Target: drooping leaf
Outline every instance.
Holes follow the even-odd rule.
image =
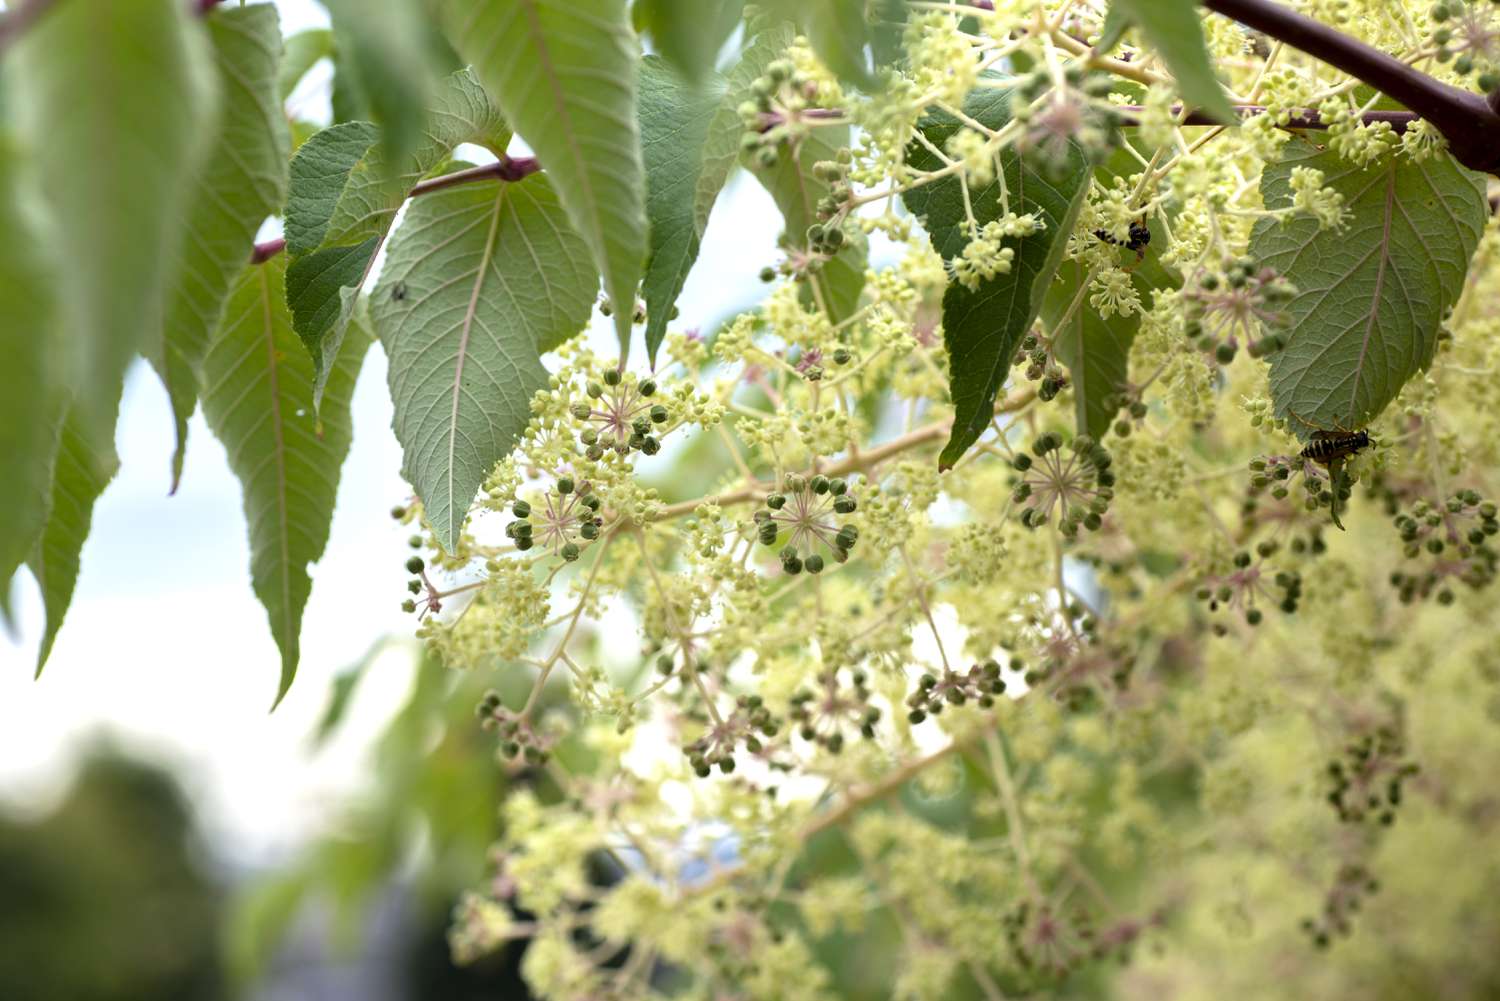
[[[632,10],[632,17],[638,29],[650,39],[656,52],[692,86],[698,87],[708,82],[715,66],[716,57],[738,25],[745,0],[638,0]]]
[[[547,175],[537,174],[519,182],[490,186],[459,186],[415,200],[392,242],[371,306],[375,330],[388,355],[395,433],[404,450],[403,474],[415,488],[439,545],[454,552],[472,499],[493,465],[511,449],[529,420],[531,396],[548,383],[538,355],[578,332],[587,321],[598,282],[583,241],[571,228]]]
[[[1193,0],[1112,0],[1110,16],[1124,19],[1138,26],[1152,48],[1172,72],[1184,101],[1226,123],[1235,122],[1235,113],[1214,72],[1203,34],[1199,5]]]
[[[179,247],[182,221],[207,136],[213,133],[217,90],[203,27],[178,0],[70,0],[36,21],[7,56],[7,68],[15,73],[5,91],[23,139],[35,160],[60,259],[68,263],[60,272],[63,322],[74,347],[77,388],[76,426],[101,451],[108,448],[114,420],[110,401],[118,399],[126,367],[161,325],[165,291]]]
[[[1107,56],[1118,46],[1127,31],[1133,27],[1132,15],[1128,11],[1128,5],[1116,3],[1109,7],[1102,25],[1099,39],[1093,48],[1100,56]]]
[[[95,503],[118,469],[118,458],[112,443],[101,449],[95,446],[96,435],[86,430],[73,407],[62,424],[52,476],[46,524],[28,560],[43,598],[46,620],[35,671],[39,677],[47,662],[71,601],[79,573],[82,549],[89,533]],[[120,398],[117,391],[110,403],[116,409]]]
[[[1084,284],[1089,272],[1080,261],[1065,261],[1059,269],[1058,280],[1047,289],[1041,315],[1051,334],[1056,355],[1068,367],[1074,396],[1078,431],[1102,439],[1118,409],[1117,395],[1126,388],[1129,351],[1140,324],[1140,314],[1103,316],[1088,303],[1088,291]]]
[[[648,355],[653,365],[676,299],[699,252],[703,228],[699,222],[694,199],[703,169],[703,152],[709,128],[725,95],[725,82],[715,76],[702,87],[691,86],[658,56],[647,56],[640,65],[639,106],[642,153],[647,178],[648,256],[641,287],[647,310],[645,338]]]
[[[1282,160],[1264,170],[1261,193],[1268,208],[1290,205],[1290,174],[1298,166],[1323,170],[1326,184],[1344,195],[1349,224],[1341,230],[1320,230],[1317,220],[1303,214],[1284,222],[1260,220],[1251,234],[1250,253],[1260,264],[1276,269],[1299,290],[1288,307],[1292,332],[1286,347],[1273,357],[1269,379],[1277,416],[1289,419],[1302,438],[1316,430],[1358,429],[1373,421],[1412,376],[1430,364],[1442,320],[1462,291],[1468,266],[1489,213],[1483,176],[1464,169],[1444,154],[1419,163],[1403,155],[1362,170],[1300,138],[1286,145]]]
[[[282,658],[277,702],[291,685],[298,663],[301,616],[312,586],[307,567],[323,554],[332,518],[340,469],[351,443],[350,403],[357,374],[370,341],[367,331],[353,323],[330,372],[320,417],[312,412],[313,363],[295,335],[285,301],[286,260],[279,257],[244,270],[229,297],[222,322],[202,365],[202,402],[209,427],[226,448],[230,466],[241,484],[250,543],[252,584],[267,616]]]
[[[817,162],[834,160],[839,147],[848,144],[848,127],[839,125],[818,127],[796,143],[796,156],[789,155],[784,144],[775,165],[769,168],[754,163],[751,170],[772,196],[783,215],[785,223],[783,243],[796,254],[810,254],[809,227],[819,222],[817,204],[829,191],[829,184],[815,176],[813,169]],[[804,283],[804,303],[825,307],[832,323],[841,322],[853,314],[864,286],[868,241],[859,230],[846,230],[845,245]]]
[[[277,90],[280,102],[287,100],[306,74],[322,59],[331,57],[333,50],[333,34],[329,28],[309,28],[286,37],[278,78]]]
[[[383,166],[392,171],[421,145],[429,105],[438,88],[437,75],[429,61],[425,40],[427,19],[418,0],[388,0],[373,5],[369,0],[323,0],[331,16],[346,86],[356,86],[361,96],[362,110],[379,126]]]
[[[366,122],[349,122],[330,127],[306,142],[293,159],[286,217],[287,250],[292,256],[286,284],[296,331],[315,361],[314,402],[320,407],[324,381],[339,348],[354,305],[398,210],[418,181],[444,163],[460,143],[479,143],[501,156],[511,133],[471,72],[459,71],[444,80],[421,143],[393,171],[387,166],[378,128]]]
[[[167,389],[175,421],[177,441],[172,460],[172,490],[179,484],[186,445],[187,424],[197,401],[197,369],[217,324],[231,285],[244,266],[257,229],[267,217],[279,211],[286,193],[289,134],[276,92],[281,39],[277,12],[269,3],[241,7],[218,6],[206,18],[222,93],[218,128],[187,208],[182,255],[169,293],[161,343],[153,348],[150,355]]]
[[[866,17],[866,0],[774,0],[771,9],[794,22],[823,63],[843,80],[866,90],[873,88],[875,78],[870,69],[867,52],[872,40],[872,28]]]
[[[14,573],[29,554],[46,521],[60,414],[66,404],[63,344],[51,264],[30,207],[35,199],[19,168],[17,152],[7,138],[0,137],[0,231],[6,235],[0,243],[0,333],[0,450],[6,465],[0,478],[0,548],[0,615],[9,620],[9,597]]]
[[[969,191],[975,219],[982,226],[1004,214],[1001,190],[1007,191],[1009,209],[1018,214],[1035,213],[1045,228],[1023,239],[1007,238],[1003,244],[1016,250],[1011,270],[981,283],[974,291],[952,280],[944,295],[942,310],[945,342],[949,355],[951,396],[956,413],[950,438],[939,458],[941,468],[949,468],[984,432],[994,416],[995,399],[1005,382],[1018,345],[1030,328],[1059,269],[1069,233],[1075,225],[1087,191],[1090,170],[1079,149],[1070,146],[1067,162],[1055,171],[1043,170],[1011,153],[1002,159],[1004,190],[999,177],[987,187]],[[957,178],[946,178],[910,190],[902,197],[908,208],[923,220],[934,247],[947,261],[960,254],[968,241],[963,191]],[[969,97],[963,113],[998,131],[1009,119],[1009,91],[983,88]],[[927,140],[940,150],[961,124],[949,115],[925,118],[920,127]],[[937,157],[924,145],[914,142],[908,150],[908,161],[922,171],[940,167]]]
[[[637,47],[623,0],[443,0],[444,23],[450,40],[471,65],[515,129],[537,154],[574,226],[589,250],[612,304],[622,356],[628,353],[636,290],[646,252],[645,182],[636,115]]]

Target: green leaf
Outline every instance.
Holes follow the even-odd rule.
[[[418,0],[391,0],[373,5],[367,0],[322,0],[329,11],[338,43],[342,70],[353,77],[343,83],[358,87],[364,112],[381,128],[382,164],[389,170],[400,164],[421,145],[429,105],[439,85],[428,57],[426,20]]]
[[[976,291],[951,281],[943,298],[943,326],[950,367],[950,390],[956,416],[950,438],[939,458],[942,469],[950,468],[991,424],[996,399],[1007,378],[1018,344],[1029,330],[1058,271],[1067,242],[1082,207],[1089,183],[1089,166],[1076,146],[1070,146],[1066,164],[1056,173],[1043,171],[1013,154],[1003,156],[1004,190],[999,179],[984,189],[969,191],[976,220],[981,226],[1003,215],[1002,190],[1008,191],[1009,209],[1019,214],[1035,213],[1046,228],[1029,237],[1004,241],[1016,251],[1011,271],[982,283]],[[959,179],[950,177],[908,191],[902,198],[909,209],[922,219],[933,245],[946,261],[960,254],[968,241],[963,192]],[[964,105],[964,113],[995,130],[1009,121],[1009,91],[984,88],[973,93]],[[919,127],[928,141],[939,150],[961,125],[952,116],[938,115],[924,120]],[[921,170],[936,170],[942,163],[924,144],[914,142],[908,149],[908,163]]]
[[[867,52],[872,40],[871,27],[865,16],[866,0],[775,0],[772,10],[796,23],[821,61],[841,79],[868,91],[874,87],[875,79],[869,68]]]
[[[1193,0],[1113,0],[1110,10],[1111,17],[1122,16],[1139,27],[1152,49],[1164,62],[1175,78],[1183,100],[1226,124],[1236,122],[1236,114],[1215,74],[1204,38],[1198,4]]]
[[[645,340],[649,358],[653,364],[674,304],[697,257],[706,220],[699,221],[695,198],[704,167],[703,156],[708,131],[725,96],[725,82],[716,76],[703,88],[692,87],[658,56],[646,56],[640,65],[639,106],[642,152],[647,178],[646,214],[650,225],[647,263],[641,286],[647,309]]]
[[[1093,47],[1095,52],[1101,56],[1107,56],[1120,44],[1126,32],[1134,26],[1132,16],[1128,11],[1128,4],[1115,3],[1109,7],[1102,25],[1099,39]]]
[[[282,658],[277,703],[291,685],[298,663],[301,616],[312,586],[307,567],[323,554],[333,513],[340,469],[351,443],[350,399],[370,337],[358,324],[352,324],[330,373],[321,414],[315,418],[312,406],[314,365],[296,337],[285,302],[286,260],[281,256],[245,269],[232,292],[221,325],[202,365],[202,402],[209,427],[225,446],[230,466],[241,483],[250,543],[252,584],[266,612]]]
[[[443,0],[444,21],[450,41],[471,62],[485,86],[515,128],[537,154],[574,226],[590,251],[611,303],[622,356],[628,354],[636,291],[646,252],[645,180],[636,117],[637,47],[623,0]]]
[[[46,622],[35,671],[39,677],[48,659],[74,593],[80,567],[82,550],[90,530],[94,504],[118,470],[118,459],[112,443],[101,449],[94,443],[98,437],[81,422],[79,408],[73,406],[63,422],[52,477],[46,525],[28,561],[43,598]],[[119,390],[111,399],[112,409],[118,408]]]
[[[268,3],[248,7],[218,7],[206,17],[223,95],[221,113],[208,158],[196,182],[186,216],[184,248],[168,299],[161,344],[153,346],[150,356],[168,391],[175,421],[177,442],[172,459],[172,491],[180,480],[187,437],[187,425],[197,401],[197,371],[218,322],[231,285],[246,263],[248,250],[262,221],[279,211],[286,193],[289,133],[275,88],[282,41],[276,8]]]
[[[33,24],[6,58],[13,75],[5,91],[22,139],[34,158],[62,269],[63,324],[74,344],[78,394],[76,425],[101,450],[108,447],[114,419],[110,402],[117,399],[127,365],[160,327],[166,287],[180,243],[181,223],[208,134],[213,134],[216,84],[202,27],[179,0],[68,0]]]
[[[690,84],[697,87],[708,82],[713,72],[717,56],[738,25],[745,0],[638,0],[631,13],[637,27],[651,39],[655,51]]]
[[[814,163],[835,159],[838,148],[849,144],[848,126],[819,126],[800,140],[794,157],[782,146],[775,166],[766,168],[756,163],[750,168],[773,198],[783,215],[786,227],[782,240],[787,247],[801,254],[809,253],[808,228],[818,222],[817,204],[829,192],[829,185],[815,176],[813,170]],[[808,280],[803,289],[803,303],[825,305],[830,320],[837,324],[853,314],[864,286],[868,242],[862,232],[846,230],[846,244]]]
[[[277,89],[279,100],[283,102],[288,99],[298,84],[320,60],[331,57],[333,52],[333,35],[331,30],[326,28],[311,28],[296,33],[286,38],[278,78]]]
[[[414,201],[392,243],[371,304],[375,329],[389,357],[390,392],[395,407],[394,430],[404,450],[403,473],[421,498],[434,535],[445,551],[455,552],[472,498],[496,462],[510,451],[529,420],[531,395],[548,385],[539,354],[578,332],[588,320],[597,283],[584,243],[572,230],[547,176],[538,174],[516,183],[493,186],[457,186]]]
[[[1483,175],[1466,170],[1444,154],[1422,162],[1394,154],[1382,163],[1362,170],[1300,138],[1287,144],[1282,160],[1264,171],[1261,188],[1265,204],[1273,209],[1291,204],[1290,173],[1298,166],[1323,170],[1326,184],[1343,194],[1350,217],[1344,230],[1320,230],[1316,219],[1302,214],[1282,224],[1266,218],[1256,223],[1250,242],[1250,256],[1283,274],[1299,291],[1288,307],[1292,333],[1287,346],[1273,357],[1269,380],[1277,417],[1290,418],[1300,438],[1315,430],[1357,429],[1366,426],[1393,400],[1407,380],[1430,364],[1442,320],[1462,291],[1468,265],[1489,214]]]
[[[339,349],[358,292],[366,280],[397,213],[418,181],[445,163],[457,145],[475,142],[502,156],[511,133],[472,73],[462,70],[444,80],[422,143],[392,171],[387,165],[377,126],[362,122],[349,122],[327,128],[304,143],[293,159],[286,217],[287,250],[292,256],[286,283],[296,331],[315,361],[314,404],[320,407],[325,378]]]
[[[1075,400],[1077,430],[1100,439],[1108,429],[1118,409],[1118,395],[1127,387],[1129,351],[1140,324],[1140,314],[1104,317],[1087,302],[1088,293],[1084,283],[1089,271],[1078,261],[1066,261],[1058,271],[1059,280],[1049,287],[1043,301],[1042,318],[1050,329],[1057,357],[1068,367]]]
[[[56,318],[58,309],[51,265],[31,209],[35,195],[18,170],[18,154],[7,138],[0,136],[0,233],[0,301],[6,305],[0,317],[0,399],[0,455],[5,456],[5,475],[0,478],[0,508],[6,515],[0,522],[0,616],[9,621],[10,586],[16,570],[29,554],[46,521],[59,420],[64,403],[63,340]]]

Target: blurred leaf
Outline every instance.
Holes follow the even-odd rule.
[[[202,27],[180,0],[68,0],[37,21],[9,54],[7,98],[38,170],[60,261],[62,319],[75,347],[77,409],[73,425],[101,453],[111,448],[114,413],[126,367],[161,324],[164,294],[180,244],[182,220],[207,135],[214,133],[216,83]]]
[[[1077,431],[1102,439],[1118,410],[1118,397],[1127,387],[1129,351],[1140,324],[1140,314],[1103,316],[1089,304],[1085,281],[1089,274],[1081,261],[1066,261],[1059,267],[1058,278],[1046,291],[1041,314],[1050,331],[1056,356],[1068,367],[1075,400]],[[1068,321],[1061,326],[1057,324],[1066,316]]]
[[[703,174],[705,141],[726,95],[725,82],[715,74],[702,88],[690,85],[658,56],[646,56],[640,64],[639,109],[642,152],[647,181],[646,215],[650,224],[648,254],[641,290],[648,311],[645,338],[649,358],[653,364],[676,300],[697,257],[706,217],[699,219],[695,198]]]
[[[625,0],[443,0],[444,21],[450,41],[471,63],[510,123],[537,154],[568,215],[591,254],[611,302],[622,359],[628,354],[636,293],[647,248],[645,184],[636,114],[636,65],[639,50],[626,13]]]
[[[233,282],[246,263],[248,252],[261,223],[281,208],[287,185],[288,128],[275,89],[281,38],[276,8],[268,3],[249,6],[215,8],[206,18],[221,86],[222,107],[209,155],[195,184],[186,215],[185,248],[169,293],[162,342],[151,346],[151,358],[168,391],[176,427],[176,445],[172,460],[172,489],[175,493],[181,475],[189,421],[197,401],[197,373]]]
[[[339,349],[359,290],[367,278],[398,210],[418,181],[444,163],[460,143],[481,143],[500,156],[510,141],[509,130],[470,71],[461,71],[448,77],[441,88],[424,141],[401,163],[394,180],[379,142],[380,129],[366,122],[351,122],[333,126],[306,141],[293,159],[286,217],[287,250],[291,256],[286,285],[295,328],[315,363],[314,406],[320,406],[325,380]]]
[[[1290,173],[1299,166],[1323,171],[1326,185],[1341,193],[1350,216],[1342,230],[1321,229],[1317,220],[1305,213],[1286,220],[1260,219],[1252,231],[1249,253],[1260,265],[1276,269],[1298,289],[1288,308],[1291,335],[1285,348],[1271,358],[1270,387],[1277,417],[1291,419],[1296,434],[1305,439],[1313,430],[1362,429],[1394,399],[1404,384],[1431,362],[1443,320],[1463,289],[1469,263],[1489,215],[1485,179],[1442,154],[1421,162],[1397,155],[1363,169],[1300,138],[1285,145],[1282,159],[1263,171],[1260,190],[1268,208],[1281,208],[1291,205]]]
[[[286,101],[307,73],[322,59],[331,57],[333,52],[333,32],[326,28],[310,28],[286,37],[278,77],[277,89],[280,102]]]
[[[426,44],[427,26],[420,0],[322,0],[330,13],[344,73],[352,74],[362,99],[362,109],[381,129],[382,166],[391,172],[420,147],[430,105],[439,86]]]
[[[813,174],[814,163],[835,159],[838,148],[849,143],[849,130],[846,125],[819,126],[800,141],[794,158],[783,144],[776,163],[771,169],[754,163],[751,170],[772,196],[785,220],[783,243],[800,254],[810,254],[808,228],[818,222],[817,203],[829,193],[829,185]],[[868,244],[863,232],[846,230],[844,246],[806,281],[802,292],[804,304],[824,304],[832,323],[841,322],[853,314],[863,289]]]
[[[37,220],[32,218],[33,192],[24,184],[15,149],[6,138],[0,135],[0,231],[6,235],[0,243],[0,302],[6,303],[0,317],[0,399],[0,455],[5,456],[5,475],[0,478],[0,509],[7,513],[0,521],[0,617],[10,621],[9,600],[13,575],[32,549],[46,522],[60,417],[66,401],[62,331],[57,321],[58,305],[46,245],[40,242]]]
[[[745,0],[638,0],[632,12],[636,27],[651,40],[657,53],[690,84],[696,87],[709,82],[718,55],[739,23]]]
[[[246,985],[258,980],[267,973],[278,949],[288,933],[313,885],[312,876],[306,867],[300,866],[271,878],[253,883],[245,890],[229,913],[224,934],[224,951],[231,978],[237,984]]]
[[[795,22],[821,61],[843,81],[852,83],[866,91],[872,90],[876,79],[870,70],[867,51],[872,40],[872,29],[866,18],[866,0],[773,0],[770,9]]]
[[[321,420],[312,411],[313,365],[297,341],[285,303],[286,258],[278,256],[261,265],[247,267],[232,292],[222,322],[203,364],[202,398],[206,422],[228,451],[229,464],[241,483],[250,542],[252,582],[281,653],[281,673],[276,702],[286,694],[298,664],[301,616],[312,585],[306,568],[323,554],[333,513],[340,468],[353,438],[349,409],[355,382],[370,337],[355,323],[330,373]]]
[[[1123,19],[1138,26],[1153,50],[1164,62],[1175,78],[1183,100],[1222,122],[1232,123],[1237,120],[1235,112],[1215,74],[1204,38],[1199,5],[1193,0],[1112,0],[1109,16]]]
[[[1007,238],[1003,243],[1017,251],[1010,271],[983,282],[975,291],[951,280],[943,299],[944,336],[950,360],[950,390],[956,414],[950,438],[939,458],[941,468],[950,468],[990,425],[997,396],[1006,381],[1017,347],[1033,323],[1059,267],[1088,190],[1089,168],[1079,148],[1070,145],[1067,160],[1055,176],[1037,170],[1035,166],[1012,153],[1002,157],[1003,176],[983,189],[968,192],[976,221],[982,226],[1004,214],[1001,191],[1009,191],[1009,210],[1018,214],[1035,213],[1046,228],[1024,239]],[[967,245],[965,198],[959,179],[949,177],[908,191],[902,198],[908,208],[921,219],[936,250],[949,261]],[[995,130],[1009,122],[1009,90],[980,88],[964,103],[964,113]],[[919,126],[932,148],[941,149],[960,125],[957,119],[942,113],[925,119]],[[914,142],[908,149],[909,163],[918,170],[934,170],[942,165],[927,145]]]
[[[1118,46],[1126,32],[1134,26],[1132,18],[1128,10],[1128,5],[1116,3],[1109,7],[1102,25],[1099,40],[1093,47],[1095,53],[1105,57]]]
[[[342,724],[358,686],[368,668],[391,646],[396,642],[393,637],[385,636],[376,640],[359,659],[338,673],[333,679],[328,701],[310,738],[310,744],[315,749],[321,748]]]
[[[40,589],[44,603],[46,622],[36,665],[37,677],[42,672],[70,604],[79,573],[82,550],[90,529],[94,504],[118,470],[118,458],[112,445],[102,452],[93,445],[94,437],[85,431],[76,408],[71,408],[63,423],[55,462],[46,524],[28,561]],[[111,402],[118,408],[119,396],[118,389]]]
[[[415,199],[392,243],[371,305],[375,329],[389,357],[390,394],[395,406],[394,430],[403,447],[403,473],[421,499],[436,540],[446,552],[455,552],[472,498],[497,461],[509,452],[529,420],[531,395],[547,386],[547,373],[538,356],[579,331],[588,320],[597,283],[584,242],[571,230],[548,175],[537,174],[515,183],[455,187]]]

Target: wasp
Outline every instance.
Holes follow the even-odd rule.
[[[1352,432],[1338,431],[1318,431],[1313,434],[1310,442],[1300,453],[1301,457],[1326,466],[1354,455],[1370,445],[1370,437],[1365,429]]]
[[[1127,238],[1123,243],[1115,238],[1106,230],[1095,230],[1094,235],[1103,242],[1122,246],[1126,249],[1135,252],[1139,260],[1144,257],[1145,249],[1149,244],[1151,239],[1151,233],[1143,218],[1130,224]]]

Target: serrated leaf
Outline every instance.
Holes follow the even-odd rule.
[[[1125,19],[1139,27],[1149,45],[1172,73],[1184,101],[1225,123],[1236,121],[1235,112],[1215,74],[1203,34],[1199,5],[1193,0],[1112,0],[1110,17],[1119,9]]]
[[[277,89],[280,102],[287,100],[306,74],[322,59],[331,57],[333,52],[333,35],[331,30],[326,28],[311,28],[296,33],[285,38],[284,51],[279,71]]]
[[[750,168],[781,210],[785,223],[782,243],[799,254],[811,253],[807,229],[818,221],[817,203],[829,193],[829,185],[813,174],[814,163],[835,159],[838,148],[848,144],[849,135],[847,126],[835,125],[816,128],[797,143],[796,156],[788,155],[787,145],[781,146],[776,164],[768,169],[756,162]],[[833,258],[823,262],[822,268],[805,281],[803,292],[803,303],[824,306],[832,323],[841,322],[853,314],[864,286],[868,242],[862,232],[846,230],[846,243]]]
[[[202,28],[179,0],[69,0],[34,23],[7,57],[7,68],[15,74],[6,92],[22,138],[34,158],[59,259],[68,263],[60,272],[64,327],[73,343],[78,392],[76,424],[101,450],[108,447],[114,419],[109,402],[117,399],[127,365],[161,325],[165,289],[180,243],[181,223],[207,136],[214,128],[216,82]]]
[[[426,19],[417,0],[386,0],[373,4],[368,0],[323,0],[331,16],[340,51],[341,69],[347,75],[344,84],[357,87],[362,99],[362,109],[380,128],[383,167],[394,169],[420,146],[430,103],[439,86],[428,58],[426,43]]]
[[[118,458],[112,443],[100,448],[94,443],[98,437],[84,425],[75,406],[63,421],[52,476],[46,524],[28,560],[43,599],[46,620],[35,671],[39,677],[48,659],[72,598],[80,569],[82,549],[90,531],[94,504],[118,470]],[[109,402],[110,409],[118,408],[118,391]]]
[[[1068,368],[1075,401],[1077,431],[1101,439],[1119,409],[1116,400],[1128,382],[1128,355],[1140,323],[1140,314],[1103,316],[1088,303],[1088,290],[1082,286],[1089,272],[1080,261],[1066,261],[1059,269],[1058,280],[1050,285],[1044,298],[1041,314],[1052,335],[1055,354]]]
[[[697,257],[704,229],[697,216],[695,199],[698,183],[702,178],[704,143],[725,94],[725,82],[715,74],[703,87],[693,87],[658,56],[646,56],[640,66],[639,107],[642,153],[647,179],[648,257],[641,285],[647,316],[645,340],[649,358],[653,365],[674,304]]]
[[[638,29],[651,39],[656,52],[692,86],[702,86],[711,78],[718,54],[738,25],[745,0],[638,0],[632,10],[632,17]]]
[[[9,621],[9,599],[13,574],[30,553],[46,522],[60,414],[66,403],[63,342],[51,264],[31,210],[35,193],[23,180],[17,153],[7,137],[0,136],[0,234],[0,301],[6,305],[0,317],[0,407],[0,455],[5,456],[5,475],[0,478],[0,508],[6,515],[0,522],[0,616]]]
[[[636,66],[638,47],[627,16],[625,0],[443,0],[444,22],[450,41],[471,64],[511,124],[537,154],[578,234],[584,239],[611,301],[622,357],[628,353],[635,296],[646,252],[645,180],[636,117]]]
[[[231,285],[246,263],[247,252],[263,220],[279,211],[286,193],[289,133],[276,91],[281,39],[277,9],[268,3],[249,6],[215,8],[206,17],[222,98],[218,125],[207,159],[196,181],[185,218],[184,248],[169,295],[161,342],[149,354],[167,389],[174,417],[177,443],[172,458],[172,491],[176,490],[182,471],[189,419],[197,402],[197,370],[218,322]]]
[[[1076,146],[1069,146],[1067,161],[1054,173],[1043,172],[1013,153],[1002,156],[1004,189],[1000,179],[969,194],[976,220],[981,226],[1003,215],[1002,190],[1008,192],[1009,209],[1018,214],[1035,213],[1046,228],[1024,239],[1007,238],[1003,243],[1016,251],[1010,272],[984,282],[974,291],[952,280],[943,298],[943,326],[950,367],[950,391],[956,415],[950,438],[939,458],[941,468],[949,468],[984,433],[993,418],[995,401],[1005,382],[1017,348],[1041,309],[1045,294],[1057,274],[1067,242],[1082,207],[1088,186],[1089,166]],[[912,189],[902,196],[907,207],[922,220],[934,247],[947,261],[960,254],[968,241],[963,191],[959,179],[950,177]],[[964,113],[996,131],[1009,121],[1009,91],[984,88],[973,93],[965,103]],[[961,124],[949,115],[935,115],[918,125],[931,145],[940,150]],[[935,170],[942,164],[924,144],[914,142],[908,149],[908,162],[919,170]]]
[[[1326,184],[1343,194],[1350,215],[1345,229],[1322,231],[1314,218],[1301,214],[1283,223],[1261,219],[1252,232],[1249,254],[1261,264],[1276,269],[1299,290],[1287,308],[1292,333],[1285,348],[1272,357],[1269,380],[1277,417],[1290,418],[1300,438],[1316,430],[1358,429],[1367,425],[1394,399],[1407,380],[1430,364],[1442,320],[1462,291],[1468,265],[1489,214],[1483,175],[1466,170],[1445,154],[1420,162],[1394,154],[1381,164],[1361,169],[1299,138],[1286,145],[1282,159],[1262,173],[1261,193],[1267,207],[1281,208],[1291,204],[1290,175],[1297,166],[1323,170]]]
[[[414,201],[392,243],[371,304],[375,330],[387,353],[395,432],[404,449],[403,474],[416,490],[438,543],[448,552],[455,551],[472,498],[496,462],[509,452],[529,420],[531,395],[548,384],[539,355],[579,331],[588,320],[597,283],[583,240],[574,233],[546,175],[534,175],[522,181],[490,187],[459,186]]]
[[[286,258],[280,257],[245,269],[231,293],[222,322],[202,365],[202,401],[207,424],[226,449],[230,466],[240,482],[250,542],[252,585],[267,614],[282,660],[276,702],[285,695],[297,670],[301,616],[312,586],[307,567],[323,555],[334,509],[340,468],[352,441],[350,402],[359,369],[369,344],[369,335],[354,323],[330,372],[321,413],[315,417],[312,405],[314,365],[297,339],[285,301]]]
[[[366,280],[397,212],[417,182],[443,164],[460,143],[479,143],[501,156],[510,139],[509,129],[472,73],[466,70],[450,75],[443,83],[422,142],[393,172],[387,165],[378,127],[366,122],[348,122],[328,128],[305,142],[292,161],[286,220],[287,248],[292,257],[287,276],[287,287],[296,330],[315,362],[314,404],[320,406],[325,376],[338,352],[358,291]]]

